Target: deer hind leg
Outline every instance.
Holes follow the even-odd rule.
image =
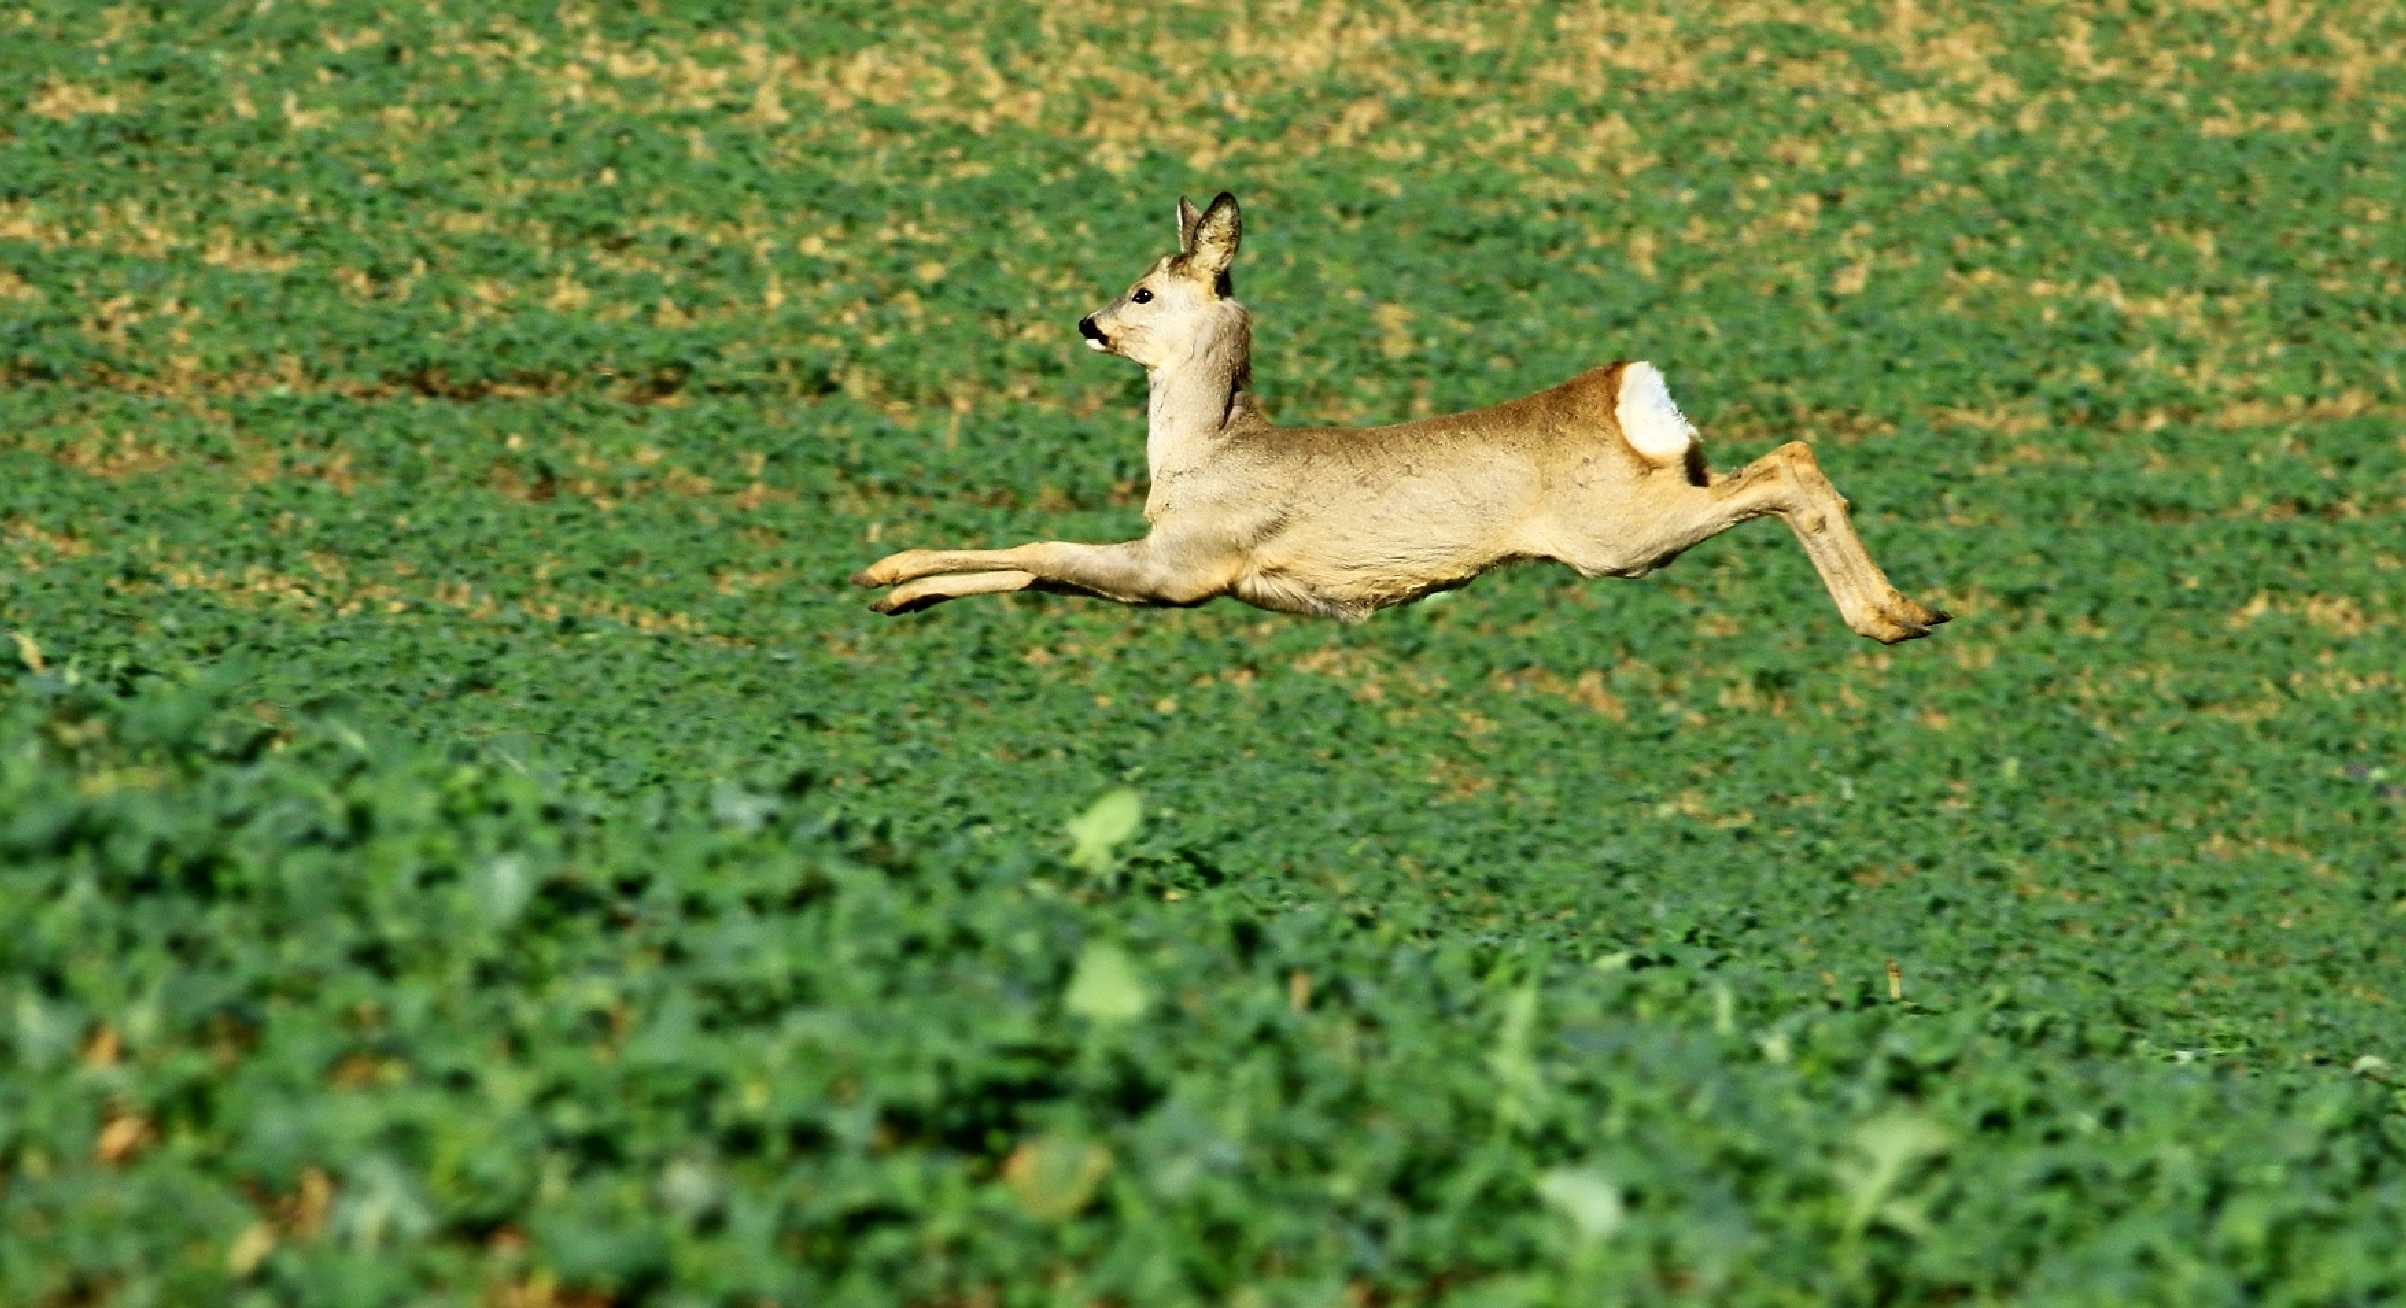
[[[1887,644],[1922,637],[1950,615],[1917,603],[1897,590],[1868,553],[1852,527],[1845,501],[1822,473],[1808,446],[1792,441],[1734,473],[1679,495],[1653,514],[1647,530],[1636,537],[1594,541],[1593,554],[1613,560],[1611,566],[1591,566],[1575,557],[1570,560],[1583,571],[1635,575],[1665,565],[1694,545],[1755,517],[1776,516],[1786,522],[1810,559],[1851,630]]]
[[[1887,644],[1918,638],[1951,618],[1946,612],[1920,604],[1898,590],[1871,557],[1851,524],[1847,503],[1822,472],[1808,445],[1792,441],[1765,458],[1777,460],[1788,503],[1775,511],[1787,523],[1816,568],[1851,630]]]

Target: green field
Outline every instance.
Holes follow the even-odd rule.
[[[2381,1304],[2406,1296],[2406,722],[2399,673],[2406,572],[2406,10],[2393,5],[1501,5],[684,5],[30,4],[0,18],[0,1305],[838,1305]],[[1170,247],[1174,198],[1240,195],[1259,394],[1281,422],[1380,422],[1500,401],[1619,357],[1660,362],[1720,468],[1809,439],[1895,582],[1957,621],[1894,650],[1849,635],[1787,532],[1754,523],[1635,583],[1525,566],[1363,624],[1014,595],[880,619],[844,576],[899,547],[1122,539],[1142,530],[1144,378],[1080,348],[1074,324]]]

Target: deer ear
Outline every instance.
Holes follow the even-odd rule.
[[[1200,276],[1207,280],[1215,280],[1224,275],[1238,252],[1241,236],[1241,217],[1237,202],[1231,193],[1222,191],[1194,222],[1187,252]]]
[[[1176,218],[1180,254],[1192,253],[1196,228],[1201,214],[1186,197],[1180,196],[1177,201]]]

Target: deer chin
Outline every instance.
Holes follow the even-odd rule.
[[[1108,352],[1109,347],[1103,338],[1087,337],[1084,342],[1089,349],[1099,352]]]

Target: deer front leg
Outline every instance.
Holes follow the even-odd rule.
[[[1211,550],[1167,547],[1151,539],[1105,545],[1044,541],[1003,550],[908,550],[886,557],[855,575],[854,583],[872,588],[967,573],[981,579],[974,583],[955,581],[952,588],[907,585],[871,606],[882,612],[896,612],[964,594],[1042,586],[1073,589],[1132,604],[1184,605],[1198,603],[1225,591],[1235,574],[1234,560]],[[1006,581],[1007,574],[1025,574],[1025,581]]]
[[[1034,574],[1015,570],[999,570],[988,572],[946,574],[926,577],[898,586],[872,603],[872,608],[880,613],[895,614],[914,611],[946,601],[972,595],[1018,591],[1039,584]]]

